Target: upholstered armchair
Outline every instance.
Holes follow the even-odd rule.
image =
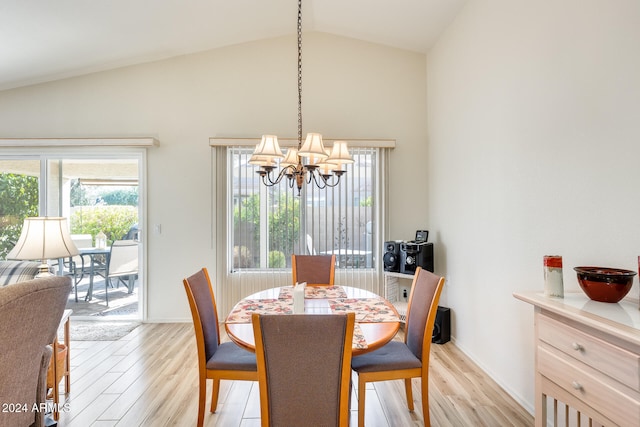
[[[46,402],[46,375],[52,351],[50,345],[54,339],[72,286],[70,277],[62,276],[53,276],[46,278],[34,279],[0,288],[0,344],[3,348],[0,352],[0,402],[8,404],[18,404],[23,406],[10,408],[0,416],[0,427],[29,426],[43,426],[45,414],[41,405]]]

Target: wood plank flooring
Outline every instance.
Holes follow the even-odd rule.
[[[58,425],[74,427],[141,426],[194,426],[197,418],[197,371],[196,348],[192,324],[143,324],[119,341],[71,341],[71,390],[66,407],[61,413]],[[433,426],[533,426],[533,417],[472,363],[451,343],[432,346],[430,377],[430,402],[431,422]],[[366,425],[374,427],[424,426],[420,402],[421,396],[419,380],[414,379],[415,412],[411,413],[407,410],[403,384],[400,380],[369,384],[366,400]],[[205,426],[260,427],[259,397],[257,383],[245,381],[223,381],[216,414],[205,414]],[[353,388],[351,425],[357,426],[357,393]]]

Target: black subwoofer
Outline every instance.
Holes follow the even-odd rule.
[[[432,338],[432,343],[443,344],[450,341],[450,308],[438,306],[436,316]]]

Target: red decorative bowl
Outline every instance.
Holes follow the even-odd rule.
[[[587,296],[593,300],[603,302],[616,303],[623,299],[631,289],[634,277],[637,273],[635,271],[613,268],[584,266],[573,268],[577,272],[577,276],[580,286]]]

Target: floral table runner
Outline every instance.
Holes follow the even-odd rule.
[[[362,323],[398,322],[399,318],[394,309],[388,301],[375,298],[364,298],[354,299],[329,299],[329,303],[333,313],[352,312],[356,312],[356,321]]]
[[[273,299],[246,299],[237,304],[232,310],[226,320],[226,323],[251,323],[251,318],[253,313],[264,314],[293,314],[293,300]]]
[[[326,299],[347,298],[347,295],[344,289],[340,286],[305,286],[305,299]],[[292,299],[293,286],[280,287],[279,299]]]

